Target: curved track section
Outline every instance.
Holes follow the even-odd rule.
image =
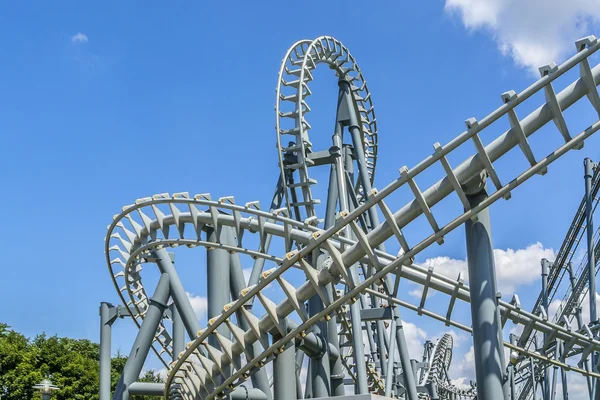
[[[310,158],[313,148],[309,136],[311,126],[308,121],[311,109],[308,103],[312,92],[309,85],[313,78],[312,72],[316,69],[318,64],[326,64],[333,70],[338,78],[349,82],[357,116],[359,116],[364,150],[371,182],[373,182],[377,156],[377,126],[374,107],[366,81],[355,59],[341,42],[333,37],[323,36],[312,41],[304,40],[295,43],[286,53],[279,72],[276,103],[276,128],[280,170],[283,180],[287,209],[294,210],[297,219],[303,220],[316,217],[314,206],[320,202],[314,198],[310,187],[318,182],[309,177],[308,168],[315,164]],[[362,199],[366,198],[360,185],[356,189],[358,197]]]
[[[441,400],[452,399],[475,399],[477,394],[475,387],[471,387],[467,389],[463,389],[453,385],[448,375],[448,371],[450,367],[452,359],[453,343],[453,337],[449,334],[444,334],[436,343],[429,361],[429,365],[426,373],[421,382],[421,386],[435,385],[438,395]]]

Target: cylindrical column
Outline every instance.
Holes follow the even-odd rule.
[[[547,259],[546,259],[542,259],[541,262],[542,293],[542,305],[546,313],[549,313],[548,306],[549,308],[548,289],[549,262]],[[549,372],[547,366],[544,366],[544,372],[543,376],[544,380],[544,399],[549,400],[550,396],[550,377]],[[544,332],[543,339],[543,348],[546,344],[547,336]]]
[[[590,313],[590,322],[595,322],[597,319],[597,314],[595,298],[596,291],[594,250],[593,235],[593,202],[591,188],[594,164],[589,158],[584,158],[584,165],[585,195],[586,199],[587,251],[589,290],[588,294]],[[592,362],[594,367],[596,364],[596,354],[593,355]]]
[[[167,307],[167,302],[169,298],[169,274],[163,273],[160,278],[153,296],[149,301],[149,305],[142,324],[139,330],[130,354],[124,367],[121,378],[118,385],[112,400],[129,400],[129,395],[128,388],[131,383],[135,382],[141,373],[144,362],[146,359],[158,327],[161,320]]]
[[[358,168],[365,196],[371,196],[371,190],[372,188],[368,172],[366,156],[364,152],[362,137],[360,129],[360,125],[353,104],[353,99],[350,93],[350,86],[348,82],[344,81],[340,81],[340,90],[344,90],[344,97],[349,113],[349,130],[352,136]],[[394,304],[391,305],[393,315],[397,322],[395,338],[397,343],[400,360],[402,367],[407,396],[408,400],[417,400],[418,398],[415,379],[411,365],[410,359],[399,308]],[[375,207],[370,207],[367,212],[372,226],[379,226],[379,218]],[[391,274],[387,274],[384,283],[389,291],[393,288]],[[389,351],[388,358],[393,356]],[[382,243],[380,249],[385,250]],[[383,329],[378,324],[378,330]]]
[[[105,302],[102,302],[100,308],[101,331],[100,334],[100,356],[99,361],[100,365],[99,384],[99,400],[110,400],[111,380],[111,334],[110,307],[112,306]]]
[[[277,354],[274,360],[273,371],[274,393],[274,399],[296,399],[296,382],[295,359],[295,347],[292,342],[283,352]],[[281,339],[276,337],[275,337],[274,341]]]
[[[173,353],[173,361],[177,360],[178,356],[185,348],[185,328],[180,314],[174,302],[170,307],[172,317]]]
[[[469,220],[465,223],[468,270],[469,275],[475,366],[478,396],[487,400],[504,400],[503,388],[504,358],[501,325],[497,311],[497,289],[494,258],[491,235],[491,228],[488,208],[477,214],[478,221]],[[471,207],[475,207],[487,197],[484,180],[472,183],[466,192]]]
[[[397,319],[393,318],[391,323],[389,347],[388,357],[387,364],[387,373],[385,377],[385,397],[391,397],[393,382],[394,370],[393,365],[394,367],[394,347],[395,341],[393,337],[396,327]]]
[[[229,290],[230,284],[230,255],[226,250],[214,248],[215,249],[207,248],[207,311],[209,319],[220,315],[223,310],[224,306],[230,302]],[[208,241],[218,243],[216,232],[211,228],[207,233]],[[216,331],[227,337],[229,333],[225,324],[221,324]],[[208,339],[209,344],[217,348],[221,347],[213,334]],[[225,237],[225,231],[220,234]]]
[[[240,259],[237,253],[229,254],[230,258],[229,262],[230,264],[229,274],[231,295],[232,300],[237,300],[240,293],[246,286]],[[272,395],[266,370],[262,368],[255,373],[251,375],[252,386],[256,388],[264,393],[268,400],[272,400]],[[223,234],[227,235],[224,238],[226,244],[233,245],[236,243],[235,230],[231,227],[223,227]],[[249,325],[242,313],[236,313],[236,317],[239,325],[245,331],[249,329]],[[255,342],[250,347],[248,351],[251,356],[260,353],[261,349],[259,343]],[[252,302],[247,302],[249,303],[243,306],[252,309]],[[262,265],[259,267],[262,269]]]
[[[353,331],[353,357],[355,362],[356,380],[356,394],[368,394],[368,389],[367,377],[364,353],[364,347],[362,335],[362,325],[360,313],[360,306],[357,301],[349,306]],[[334,147],[339,151],[334,161],[336,165],[335,167],[339,205],[341,210],[348,210],[348,207],[343,160],[341,156],[343,127],[341,120],[342,109],[344,98],[344,94],[340,88],[338,103],[338,108],[336,118],[335,131],[332,138]],[[359,277],[356,263],[350,266],[350,274],[355,278]],[[348,238],[350,230],[347,226],[341,233]]]
[[[164,395],[165,383],[138,382],[134,382],[129,386],[128,391],[130,395],[160,396],[161,397]]]
[[[595,165],[590,158],[584,158],[584,165],[585,196],[586,204],[586,220],[587,242],[588,279],[588,295],[590,314],[590,324],[598,320],[596,306],[596,268],[594,254],[594,246],[593,237],[594,233],[593,222],[593,206],[592,185],[593,170]],[[595,400],[600,400],[600,389],[598,386],[598,379],[592,379],[592,393]],[[598,353],[594,351],[591,355],[591,369],[595,372],[597,368],[598,360]]]

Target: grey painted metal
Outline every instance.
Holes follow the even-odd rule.
[[[230,297],[228,288],[230,287],[230,254],[225,250],[207,248],[206,258],[207,270],[207,313],[209,319],[216,317],[221,314],[225,305],[230,302]],[[220,239],[214,229],[210,229],[207,233],[207,239],[212,242],[220,242],[221,238]],[[229,333],[225,326],[221,326],[217,331],[222,335],[228,337]],[[214,336],[209,339],[209,344],[215,347],[221,347]],[[221,232],[222,237],[228,233]]]
[[[585,187],[586,209],[587,254],[588,280],[588,292],[590,324],[598,320],[596,306],[596,264],[594,254],[593,210],[592,183],[593,169],[596,167],[590,158],[584,158],[584,177]],[[591,383],[591,389],[594,399],[600,399],[600,386],[597,379],[593,379]],[[598,352],[593,351],[591,355],[591,368],[597,371],[598,357]]]
[[[502,330],[500,321],[497,317],[497,288],[489,212],[485,210],[477,214],[477,221],[470,220],[465,223],[468,271],[469,276],[471,300],[471,312],[473,328],[474,361],[478,392],[478,396],[487,400],[502,400],[506,397],[503,391],[503,376],[505,368],[504,355],[502,344]],[[474,186],[467,195],[471,207],[477,207],[487,196],[485,186],[477,178],[470,185]]]
[[[548,279],[549,271],[549,263],[547,259],[542,259],[541,262],[542,293],[542,304],[546,313],[548,313],[549,309]],[[544,385],[544,399],[549,400],[550,398],[550,378],[547,366],[543,369]],[[546,346],[548,335],[544,333],[543,340],[544,346]]]
[[[596,286],[595,277],[596,273],[595,269],[594,250],[594,243],[593,236],[594,232],[593,227],[593,213],[591,183],[593,172],[595,165],[589,158],[584,158],[584,165],[585,194],[586,198],[586,220],[587,242],[588,280],[588,292],[590,315],[590,321],[593,322],[597,320],[596,302],[595,300]],[[594,359],[594,366],[596,363]]]
[[[350,305],[351,320],[353,331],[352,339],[353,343],[353,356],[355,365],[356,377],[356,393],[360,394],[364,394],[368,393],[367,373],[364,361],[365,360],[362,333],[362,322],[360,318],[360,304],[356,302]],[[344,172],[344,161],[340,153],[338,157],[335,157],[335,168],[339,206],[341,210],[348,210],[348,204],[347,197],[343,194],[347,193],[346,188],[346,178]],[[343,116],[347,111],[344,107],[343,98],[338,98],[338,104],[336,114],[336,120],[333,137],[333,146],[340,151],[343,147],[342,141],[343,131]],[[350,273],[355,280],[358,276],[358,268],[355,262],[350,267]],[[350,236],[350,229],[345,228],[345,237]],[[356,335],[356,330],[361,333]]]
[[[242,290],[246,287],[245,280],[239,254],[234,253],[230,255],[229,266],[231,298],[234,300],[238,299]],[[264,393],[268,400],[272,400],[272,395],[266,370],[262,369],[253,374],[251,378],[253,386]],[[223,227],[222,231],[225,236],[225,243],[232,245],[236,242],[235,233],[234,229],[230,227]],[[240,312],[235,315],[238,319],[240,327],[245,330],[249,329],[248,321]],[[248,354],[251,356],[260,352],[260,347],[258,343],[255,343],[248,348]],[[259,264],[255,263],[253,267],[252,272],[257,268],[262,272],[264,262],[263,258],[263,264]],[[247,307],[250,311],[252,308],[252,303],[248,303]],[[252,280],[252,274],[249,279]],[[269,242],[271,237],[269,236]]]
[[[344,94],[344,100],[349,111],[349,129],[354,143],[358,168],[363,189],[366,197],[370,196],[372,189],[363,147],[360,146],[361,140],[361,132],[359,128],[359,122],[352,106],[352,99],[350,95],[350,87],[348,82],[342,81],[340,84],[340,89]],[[392,304],[391,307],[394,314],[395,326],[395,339],[397,343],[407,394],[409,400],[417,400],[418,397],[416,388],[416,384],[411,366],[409,354],[399,309],[396,305]],[[369,208],[368,211],[369,220],[373,226],[379,226],[379,218],[375,208]],[[389,294],[393,286],[391,275],[386,275],[384,284]],[[378,321],[378,333],[383,337],[385,331],[382,321]],[[384,243],[380,243],[378,247],[380,250],[385,251]],[[383,364],[385,358],[381,355],[380,359]]]
[[[295,399],[297,394],[296,391],[296,381],[295,358],[295,346],[292,344],[278,354],[274,360],[273,371],[274,395],[274,399]]]
[[[334,225],[338,201],[338,192],[336,167],[336,163],[331,163],[330,168],[328,190],[325,214],[324,228],[327,229]],[[331,396],[341,396],[345,394],[343,379],[344,379],[344,373],[341,356],[331,362],[330,368],[331,378]],[[339,342],[336,319],[332,318],[327,322],[327,340],[333,347],[339,351],[340,346]],[[333,299],[333,286],[331,283],[326,286],[326,291],[328,298]]]
[[[392,393],[393,380],[394,372],[394,361],[395,355],[394,346],[396,342],[394,336],[396,328],[397,321],[395,317],[392,320],[390,331],[389,350],[388,354],[387,367],[387,373],[385,377],[385,396],[390,397]],[[411,367],[411,371],[413,370]]]
[[[99,362],[100,366],[99,375],[99,400],[110,400],[111,382],[111,343],[112,337],[111,333],[112,329],[112,321],[110,314],[110,310],[113,306],[103,301],[100,306],[100,347]]]
[[[165,385],[164,383],[137,382],[134,382],[129,385],[128,390],[129,394],[132,395],[160,396],[162,397],[164,393]]]
[[[170,293],[175,303],[190,338],[195,337],[201,328],[193,309],[174,266],[174,262],[168,252],[163,248],[153,251],[154,260],[156,263],[161,273],[169,275]]]
[[[128,387],[137,380],[141,372],[146,358],[150,350],[155,335],[164,313],[167,308],[167,303],[170,293],[170,277],[168,273],[162,273],[151,301],[143,323],[137,335],[130,354],[125,365],[119,382],[113,396],[113,400],[129,400],[130,394],[128,391]]]
[[[391,398],[390,397],[386,397],[374,394],[368,394],[364,395],[347,395],[340,397],[336,398],[336,400],[391,400]],[[331,398],[316,398],[313,400],[328,400]]]
[[[176,361],[177,357],[183,351],[185,347],[185,327],[182,319],[177,308],[173,302],[170,307],[172,318],[172,322],[173,350],[173,361]]]

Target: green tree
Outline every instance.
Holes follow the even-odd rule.
[[[20,400],[37,398],[32,386],[48,376],[60,389],[53,395],[53,399],[60,400],[97,400],[99,396],[99,344],[83,339],[60,338],[56,336],[48,337],[44,334],[39,335],[31,340],[13,330],[6,324],[0,322],[0,400]],[[113,391],[119,379],[127,358],[119,353],[113,358],[111,376]],[[162,382],[159,374],[151,370],[144,373],[139,381],[146,382]],[[157,398],[148,396],[132,396],[132,400],[151,400]]]

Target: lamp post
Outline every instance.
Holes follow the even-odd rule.
[[[45,379],[41,382],[33,386],[34,389],[38,389],[42,395],[42,400],[50,400],[52,392],[57,390],[59,389],[57,386],[53,385],[51,381],[49,379]]]

